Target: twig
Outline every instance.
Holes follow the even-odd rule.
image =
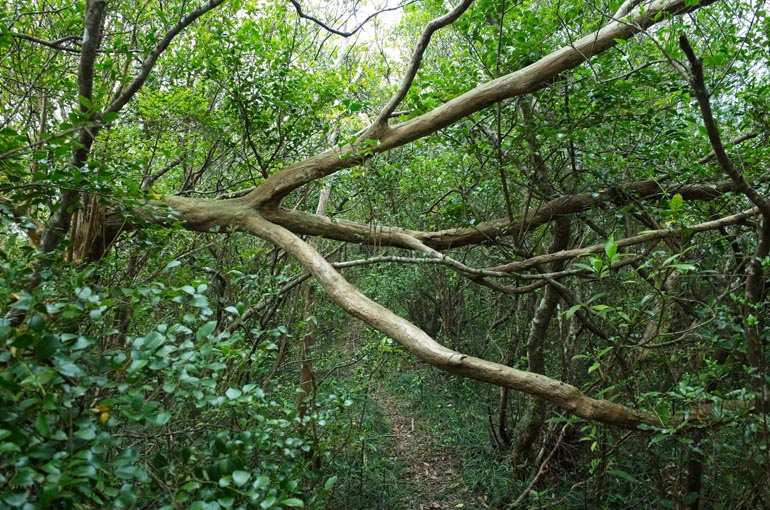
[[[8,35],[17,38],[25,40],[57,50],[80,54],[81,50],[76,48],[71,48],[61,45],[68,42],[75,42],[79,40],[79,37],[72,35],[63,37],[54,41],[48,41],[24,34],[13,32],[9,32]]]
[[[550,460],[558,449],[568,429],[571,425],[571,423],[566,423],[562,428],[555,444],[553,448],[541,464],[536,474],[523,492],[510,506],[510,508],[514,508],[518,506],[521,501],[528,496],[534,486],[543,474],[545,471]]]
[[[355,34],[372,19],[382,13],[402,9],[402,8],[415,2],[417,0],[411,0],[403,4],[393,7],[381,9],[373,13],[351,31],[343,31],[335,29],[321,21],[317,18],[311,15],[306,14],[297,0],[290,0],[290,2],[294,7],[299,17],[311,21],[330,33],[343,37],[349,37]]]

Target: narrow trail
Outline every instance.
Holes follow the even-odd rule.
[[[396,458],[401,466],[405,466],[404,477],[399,483],[398,489],[400,501],[392,510],[431,510],[478,509],[489,508],[480,498],[474,497],[462,482],[460,461],[455,452],[441,443],[441,436],[431,431],[431,423],[412,409],[406,396],[394,394],[387,384],[380,383],[374,390],[371,396],[386,418],[391,432],[392,446],[387,448],[388,454]],[[347,335],[341,347],[352,355],[360,345],[363,326],[359,321],[352,321],[347,328]]]
[[[404,499],[397,509],[432,510],[445,510],[461,508],[482,508],[478,502],[470,503],[471,497],[464,488],[460,479],[459,462],[454,451],[440,444],[440,437],[433,436],[424,420],[412,413],[407,402],[397,399],[381,388],[375,393],[374,398],[388,419],[395,444],[392,453],[406,469],[403,489]]]

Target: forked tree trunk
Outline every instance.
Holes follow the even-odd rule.
[[[542,299],[535,312],[526,345],[528,362],[528,371],[539,374],[545,374],[545,356],[544,349],[549,327],[559,301],[559,292],[549,284],[545,289]],[[531,453],[532,445],[540,433],[546,416],[546,402],[541,399],[528,397],[527,411],[519,420],[511,436],[511,459],[512,465],[517,466],[529,460]],[[562,217],[555,220],[554,239],[551,246],[550,252],[558,251],[567,248],[570,234],[570,222],[568,218]],[[562,263],[553,263],[551,270],[558,271]]]

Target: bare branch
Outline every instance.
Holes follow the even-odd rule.
[[[150,189],[154,185],[156,181],[171,170],[183,162],[183,157],[177,157],[172,161],[165,166],[154,174],[146,178],[141,187],[146,190]]]
[[[637,410],[606,400],[599,400],[588,397],[573,386],[543,375],[518,370],[514,368],[466,355],[450,349],[439,343],[413,324],[365,296],[338,273],[324,257],[290,231],[267,221],[253,210],[247,210],[238,219],[238,227],[270,242],[286,251],[317,279],[331,299],[344,310],[395,341],[424,361],[450,373],[490,383],[526,393],[549,401],[561,409],[586,419],[605,423],[624,428],[636,428],[642,424],[654,426],[660,425],[659,419],[653,414]]]
[[[510,508],[515,508],[529,495],[535,485],[544,473],[552,457],[559,448],[564,437],[567,431],[572,425],[572,424],[568,422],[563,425],[554,446],[541,464],[537,472],[525,489],[510,506]]]
[[[298,15],[301,19],[305,19],[314,23],[330,33],[343,37],[349,37],[354,35],[364,27],[368,22],[382,13],[392,11],[399,10],[415,2],[417,0],[411,0],[397,6],[381,9],[373,13],[351,31],[343,31],[335,29],[311,15],[306,14],[302,9],[298,0],[290,0],[290,2],[294,7]]]
[[[380,113],[372,126],[379,126],[387,123],[387,121],[394,113],[409,91],[419,68],[424,54],[433,35],[436,31],[456,21],[470,6],[474,0],[462,0],[462,2],[450,12],[430,22],[426,27],[418,41],[414,52],[401,84],[391,100],[387,104]]]
[[[598,85],[603,85],[615,81],[620,80],[624,80],[646,68],[658,64],[667,62],[667,60],[662,59],[658,59],[647,62],[623,74],[619,75],[603,80],[597,82]]]
[[[736,185],[739,191],[744,194],[747,198],[759,208],[765,221],[770,222],[770,202],[748,183],[741,173],[734,165],[724,148],[719,131],[714,120],[710,104],[710,97],[705,85],[702,59],[697,58],[686,36],[682,35],[679,40],[680,46],[687,57],[691,67],[692,75],[690,82],[699,105],[707,134],[717,160],[722,168],[730,177]]]
[[[499,266],[488,268],[488,270],[505,272],[529,269],[544,264],[560,260],[572,259],[591,254],[604,252],[605,244],[600,244],[587,247],[567,250],[546,254]],[[719,229],[725,226],[741,223],[747,219],[758,214],[759,210],[755,207],[734,215],[687,227],[688,234],[696,233]],[[647,232],[632,237],[616,240],[615,244],[619,247],[626,247],[656,240],[668,238],[678,238],[683,235],[683,231],[677,230],[662,229]]]
[[[166,33],[159,43],[155,46],[153,50],[144,60],[138,74],[123,92],[105,109],[103,113],[118,112],[124,107],[144,84],[158,59],[161,55],[168,47],[175,37],[183,30],[204,14],[214,9],[225,2],[227,0],[208,0],[204,5],[192,11],[185,16],[176,24],[170,29]]]
[[[9,36],[25,40],[57,50],[79,54],[81,50],[74,48],[63,46],[64,43],[72,42],[75,43],[81,39],[77,36],[72,35],[61,38],[54,41],[47,41],[25,34],[13,32],[8,32]]]

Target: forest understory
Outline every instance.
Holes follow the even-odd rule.
[[[509,509],[770,509],[770,18],[764,0],[455,0],[142,0],[11,0],[0,3],[0,510]]]

